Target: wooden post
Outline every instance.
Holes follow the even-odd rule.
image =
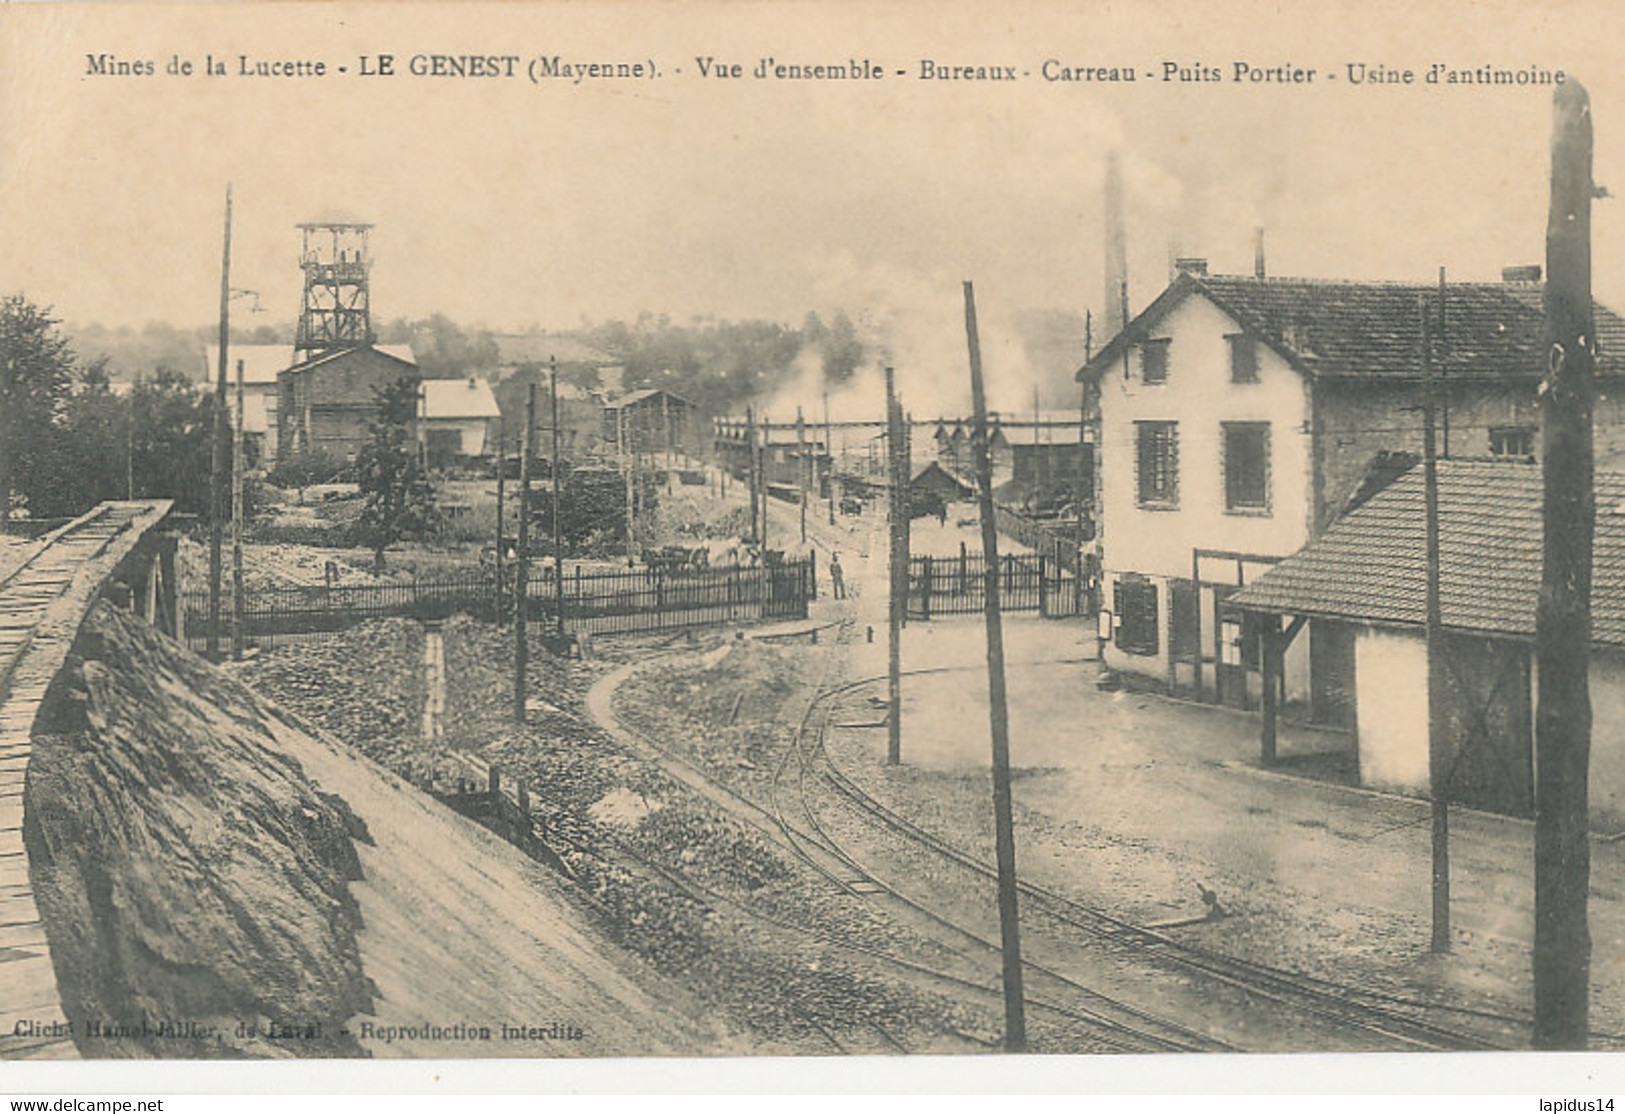
[[[1199,552],[1193,548],[1191,563],[1191,579],[1194,595],[1193,607],[1195,616],[1195,628],[1192,641],[1193,649],[1193,678],[1194,698],[1199,704],[1204,698],[1204,689],[1203,666],[1204,650],[1201,637],[1202,623],[1200,564]],[[1215,670],[1219,664],[1216,660]]]
[[[1046,564],[1044,555],[1040,551],[1037,555],[1037,578],[1038,610],[1040,618],[1047,617],[1047,597]]]
[[[1004,1051],[1021,1052],[1026,1050],[1022,961],[1021,957],[1008,730],[1008,715],[998,572],[997,532],[993,511],[991,468],[988,452],[986,405],[972,284],[964,282],[966,325],[975,420],[975,450],[981,530],[986,570],[984,612],[986,629],[996,853],[1006,1029]]]
[[[214,402],[211,440],[210,533],[208,603],[205,653],[210,661],[218,662],[220,658],[223,529],[225,512],[224,470],[227,434],[226,401],[229,339],[230,259],[232,188],[228,182],[226,193],[220,296],[217,381]]]
[[[1447,954],[1451,949],[1448,793],[1452,760],[1446,689],[1449,680],[1442,626],[1442,608],[1440,588],[1440,547],[1436,443],[1436,391],[1425,297],[1419,296],[1418,306],[1424,391],[1423,437],[1425,558],[1425,626],[1427,653],[1427,698],[1431,833],[1431,888],[1432,926],[1430,950],[1436,954]]]
[[[832,526],[836,524],[834,458],[828,391],[823,392],[825,440],[824,438],[824,454],[826,462],[826,479],[828,498],[828,524]]]
[[[236,415],[232,457],[232,600],[231,639],[233,660],[241,661],[244,653],[244,581],[243,552],[244,485],[244,361],[239,358],[236,364],[235,391],[235,407]]]
[[[921,590],[922,600],[922,619],[929,621],[931,617],[931,602],[933,582],[933,564],[931,556],[927,555],[922,558],[923,569]]]
[[[761,545],[762,537],[758,522],[757,475],[759,461],[758,454],[756,430],[753,407],[746,406],[746,453],[747,459],[748,497],[750,513],[750,539],[753,544]]]
[[[566,633],[566,617],[562,560],[563,553],[561,515],[561,440],[558,386],[558,374],[556,357],[549,356],[550,380],[552,443],[551,475],[552,479],[552,539],[553,543],[555,603],[557,610],[557,634],[562,641]]]
[[[1588,829],[1588,771],[1591,737],[1589,666],[1594,509],[1592,422],[1595,335],[1591,291],[1592,122],[1588,93],[1571,79],[1555,90],[1545,308],[1549,361],[1542,399],[1544,504],[1543,576],[1537,611],[1538,704],[1536,718],[1536,817],[1535,836],[1534,1047],[1584,1050],[1588,1045],[1591,941],[1587,921],[1590,856]]]
[[[802,408],[798,406],[796,412],[796,426],[798,465],[798,479],[800,483],[800,542],[805,545],[807,538],[807,507],[810,497],[810,487],[808,475],[808,462],[806,449],[805,426]]]
[[[1265,617],[1261,632],[1262,680],[1263,695],[1261,741],[1261,764],[1267,767],[1277,762],[1278,690],[1276,680],[1282,671],[1280,639],[1280,616],[1271,615]]]
[[[888,656],[888,765],[898,765],[901,760],[901,666],[900,642],[907,588],[906,552],[900,544],[901,532],[906,528],[906,513],[901,480],[901,410],[896,394],[894,369],[888,366],[885,370],[888,423],[887,443],[889,471],[889,592],[888,621],[889,633]]]
[[[528,667],[528,585],[530,568],[529,503],[531,459],[536,397],[536,384],[532,382],[527,385],[525,425],[521,435],[521,467],[517,533],[518,549],[516,558],[514,670],[513,679],[513,718],[516,723],[524,723],[526,718],[526,694]]]
[[[505,432],[505,419],[499,415],[498,422],[497,455],[498,467],[496,507],[496,535],[494,609],[494,618],[499,630],[503,621],[503,582],[505,555],[505,473],[506,469],[505,456],[506,437]]]

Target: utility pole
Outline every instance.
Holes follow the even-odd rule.
[[[224,471],[227,433],[226,404],[229,331],[231,214],[232,210],[232,186],[228,183],[226,192],[222,260],[218,346],[219,350],[211,446],[209,585],[205,652],[210,661],[218,662],[220,658],[223,529],[225,512],[225,490]]]
[[[836,523],[834,459],[828,390],[823,392],[824,425],[825,435],[824,452],[827,463],[826,477],[828,496],[828,523],[833,527]]]
[[[505,478],[506,468],[505,449],[506,445],[505,420],[499,413],[498,422],[497,455],[498,467],[496,505],[496,533],[494,609],[495,622],[499,630],[503,622],[503,577],[505,558]]]
[[[798,405],[796,412],[796,426],[798,465],[798,478],[800,482],[800,542],[805,545],[807,538],[807,504],[810,496],[808,474],[808,462],[806,448],[805,426],[802,408]]]
[[[762,542],[762,535],[758,521],[757,483],[758,459],[757,438],[753,407],[746,406],[747,470],[751,541],[759,547]]]
[[[561,437],[559,413],[558,376],[556,357],[549,356],[552,438],[552,459],[551,463],[552,485],[552,535],[554,555],[554,582],[557,611],[558,633],[561,640],[566,633],[561,512]]]
[[[1449,681],[1443,631],[1440,583],[1441,568],[1436,443],[1436,387],[1431,350],[1426,298],[1417,296],[1424,392],[1423,451],[1425,531],[1425,613],[1429,775],[1431,826],[1431,878],[1432,926],[1430,950],[1437,955],[1451,952],[1448,795],[1450,773],[1453,765],[1449,735],[1447,688]]]
[[[1008,714],[999,589],[999,568],[987,426],[987,414],[973,288],[968,280],[964,284],[966,326],[975,420],[974,450],[984,562],[984,611],[986,630],[999,912],[1000,916],[1006,1025],[1004,1051],[1026,1052],[1025,1017],[1009,755]]]
[[[1081,616],[1085,610],[1085,563],[1083,555],[1085,542],[1086,500],[1092,502],[1092,487],[1086,494],[1084,484],[1086,475],[1091,469],[1085,467],[1085,460],[1094,465],[1090,447],[1087,443],[1089,386],[1086,381],[1080,384],[1079,437],[1076,489],[1076,526],[1077,540],[1075,556],[1074,582],[1075,612]],[[1084,348],[1084,366],[1088,365],[1092,358],[1092,311],[1086,309]]]
[[[133,501],[135,497],[134,470],[135,430],[135,408],[132,400],[128,409],[127,426],[126,481],[126,499]]]
[[[888,365],[885,369],[888,424],[887,442],[889,489],[888,512],[889,528],[888,570],[889,574],[888,640],[888,765],[898,765],[901,761],[901,655],[900,641],[906,602],[907,583],[906,550],[902,543],[903,531],[908,529],[900,464],[903,438],[901,406],[896,393],[894,369]]]
[[[244,475],[244,361],[240,357],[236,363],[235,392],[235,427],[232,458],[232,629],[232,657],[234,661],[242,661],[244,649],[244,576],[243,559]]]
[[[513,686],[513,720],[523,725],[526,717],[526,688],[528,668],[528,584],[530,568],[529,503],[533,432],[535,421],[536,385],[533,380],[527,386],[527,398],[524,429],[522,433],[519,514],[517,533],[518,550],[516,558],[514,671]]]
[[[1588,774],[1592,714],[1589,691],[1594,490],[1592,423],[1595,332],[1591,285],[1592,122],[1588,93],[1571,79],[1555,90],[1549,212],[1546,245],[1545,311],[1549,361],[1542,396],[1544,510],[1543,575],[1537,610],[1536,814],[1535,835],[1534,1046],[1541,1050],[1586,1050],[1589,1030],[1588,1003],[1591,945],[1587,920],[1590,855],[1588,828]]]

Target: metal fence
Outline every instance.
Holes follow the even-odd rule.
[[[598,634],[652,631],[731,622],[807,618],[809,601],[816,596],[816,573],[811,559],[792,559],[770,565],[657,571],[646,569],[601,571],[567,570],[562,588],[566,630]],[[266,645],[305,641],[376,618],[391,617],[438,620],[462,613],[489,621],[496,619],[499,599],[505,619],[513,617],[515,577],[507,575],[500,594],[493,570],[475,570],[403,582],[347,586],[260,587],[244,593],[244,638],[251,644]],[[559,612],[557,585],[551,568],[538,568],[529,575],[525,615],[532,622],[557,622]],[[208,605],[207,592],[185,592],[183,604],[188,643],[197,649],[204,645]],[[230,630],[229,588],[222,604],[222,625]]]
[[[984,608],[986,563],[983,555],[963,553],[956,557],[913,556],[910,560],[908,611],[910,618],[927,619],[937,615],[979,612]],[[1036,611],[1049,618],[1079,614],[1080,602],[1076,576],[1042,555],[1005,555],[1000,558],[998,581],[1001,611]]]

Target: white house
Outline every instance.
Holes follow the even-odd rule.
[[[1373,484],[1373,474],[1421,449],[1421,312],[1430,315],[1433,367],[1441,386],[1444,455],[1497,457],[1527,465],[1539,455],[1537,389],[1544,358],[1539,269],[1510,269],[1501,283],[1388,283],[1208,275],[1200,260],[1189,268],[1080,371],[1098,420],[1097,518],[1104,600],[1113,625],[1105,659],[1114,668],[1154,679],[1164,686],[1247,707],[1262,701],[1259,620],[1225,604],[1228,597],[1316,537]],[[1356,650],[1346,627],[1312,621],[1288,632],[1280,696],[1307,702],[1314,720],[1346,727],[1354,722],[1349,685]],[[1599,346],[1597,419],[1599,457],[1625,440],[1625,320],[1600,305],[1595,307]]]
[[[278,374],[294,364],[294,352],[291,345],[228,345],[227,396],[236,422],[235,398],[237,363],[242,361],[244,386],[243,425],[245,436],[251,441],[258,440],[262,446],[261,459],[267,461],[275,460],[278,443]],[[204,391],[212,391],[217,382],[219,353],[218,346],[209,346],[204,349],[202,382]]]
[[[461,459],[486,456],[488,443],[495,445],[489,431],[501,414],[489,382],[481,377],[471,376],[465,379],[430,379],[422,381],[422,406],[420,423],[430,464],[442,468]]]

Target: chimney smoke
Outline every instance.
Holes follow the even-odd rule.
[[[1266,276],[1266,268],[1264,238],[1265,234],[1265,229],[1261,226],[1255,229],[1255,251],[1254,272],[1256,278],[1263,280]]]

